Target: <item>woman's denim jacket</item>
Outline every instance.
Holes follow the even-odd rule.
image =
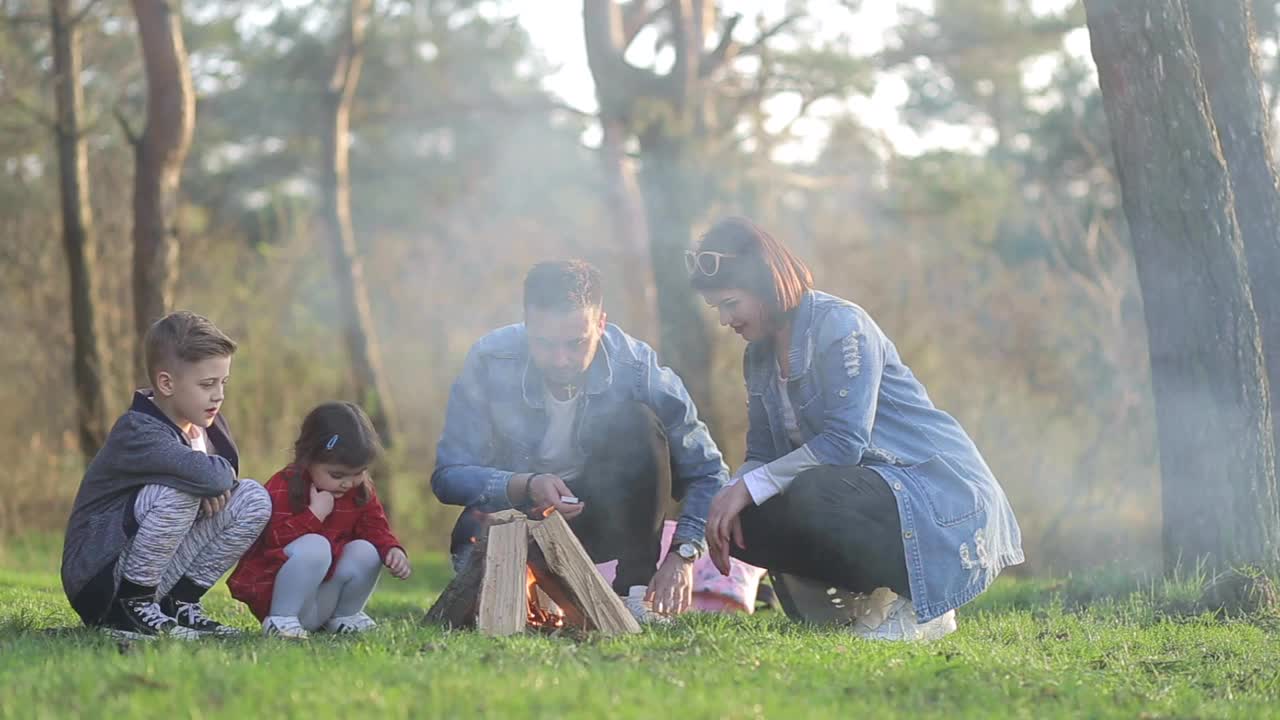
[[[748,463],[740,473],[757,504],[784,490],[799,473],[814,466],[865,466],[875,470],[895,492],[913,602],[920,621],[930,620],[971,600],[987,588],[1003,567],[1023,562],[1020,531],[1007,498],[972,440],[952,416],[934,407],[925,390],[899,356],[895,346],[862,308],[839,298],[811,290],[794,313],[786,387],[804,443],[795,448],[784,426],[777,361],[769,342],[749,343],[743,363],[749,398]]]

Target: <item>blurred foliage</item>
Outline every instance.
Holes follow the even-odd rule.
[[[792,245],[812,264],[820,287],[860,303],[882,324],[938,405],[957,416],[975,438],[1015,503],[1034,572],[1082,568],[1104,559],[1150,565],[1158,560],[1158,482],[1142,313],[1090,59],[1067,52],[1063,38],[1084,30],[1075,4],[976,0],[938,0],[925,9],[906,2],[881,52],[867,54],[811,18],[788,29],[790,41],[764,59],[769,73],[726,72],[713,110],[735,134],[714,170],[726,176],[706,201],[714,211],[750,213]],[[428,483],[449,386],[470,343],[492,327],[520,320],[520,281],[529,264],[548,257],[581,255],[600,265],[611,288],[622,284],[622,251],[609,240],[591,118],[565,108],[541,84],[551,71],[506,3],[494,0],[379,0],[352,122],[353,207],[386,367],[402,418],[395,464],[398,525],[424,545],[442,542],[453,514],[431,498]],[[264,479],[285,462],[298,422],[313,403],[346,394],[349,382],[333,324],[335,296],[315,221],[320,118],[317,110],[339,3],[187,0],[183,6],[198,100],[196,139],[185,172],[179,305],[207,314],[241,343],[226,411],[244,452],[243,474]],[[51,136],[39,118],[52,104],[42,3],[11,0],[0,5],[0,336],[0,455],[14,459],[0,484],[0,535],[60,528],[82,468],[74,443],[65,267],[58,239],[56,167]],[[92,199],[98,223],[100,316],[110,353],[109,404],[114,414],[128,403],[130,150],[112,115],[141,118],[142,80],[127,3],[101,2],[86,16],[84,45]],[[732,466],[742,455],[740,347],[722,336],[716,379],[717,431]],[[816,152],[797,160],[777,150],[804,133],[789,111],[773,118],[769,103],[733,101],[746,95],[819,94],[838,85],[841,92],[814,110],[825,137]],[[881,82],[906,87],[899,120],[924,141],[904,148],[863,125],[852,108]],[[1258,3],[1259,35],[1271,91],[1275,77],[1275,4]],[[947,129],[965,129],[972,143],[930,143]]]

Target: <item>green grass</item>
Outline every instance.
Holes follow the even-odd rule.
[[[0,717],[268,717],[629,718],[836,718],[864,716],[1017,717],[1280,717],[1280,625],[1271,619],[1222,621],[1209,616],[1178,617],[1161,613],[1160,588],[1109,594],[1081,607],[1079,582],[1004,581],[960,615],[960,631],[933,645],[867,644],[841,632],[800,627],[769,611],[751,617],[687,616],[671,626],[620,640],[529,637],[497,639],[421,626],[416,622],[449,577],[442,558],[418,555],[414,579],[403,584],[385,576],[369,610],[382,624],[373,634],[354,638],[320,636],[301,644],[257,637],[189,644],[173,641],[121,646],[95,632],[79,627],[57,584],[56,543],[38,539],[0,551]],[[207,604],[218,617],[251,630],[255,620],[218,586]]]

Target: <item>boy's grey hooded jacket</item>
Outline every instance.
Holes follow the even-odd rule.
[[[209,454],[192,449],[188,437],[152,402],[150,390],[136,391],[131,407],[116,422],[101,449],[89,464],[76,497],[65,534],[61,572],[64,590],[73,607],[88,625],[101,620],[115,594],[115,564],[138,526],[133,514],[135,494],[145,485],[163,485],[202,497],[219,495],[233,488],[238,474],[238,452],[221,413],[207,430]]]

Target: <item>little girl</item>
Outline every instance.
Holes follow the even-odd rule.
[[[317,407],[306,416],[295,444],[293,462],[274,475],[265,486],[274,505],[271,519],[260,537],[241,559],[227,583],[232,595],[246,604],[263,623],[264,634],[302,639],[319,628],[340,633],[371,631],[377,624],[362,610],[372,593],[383,565],[397,578],[406,579],[412,570],[404,549],[391,531],[368,474],[368,468],[382,450],[370,420],[356,404],[330,401]]]

